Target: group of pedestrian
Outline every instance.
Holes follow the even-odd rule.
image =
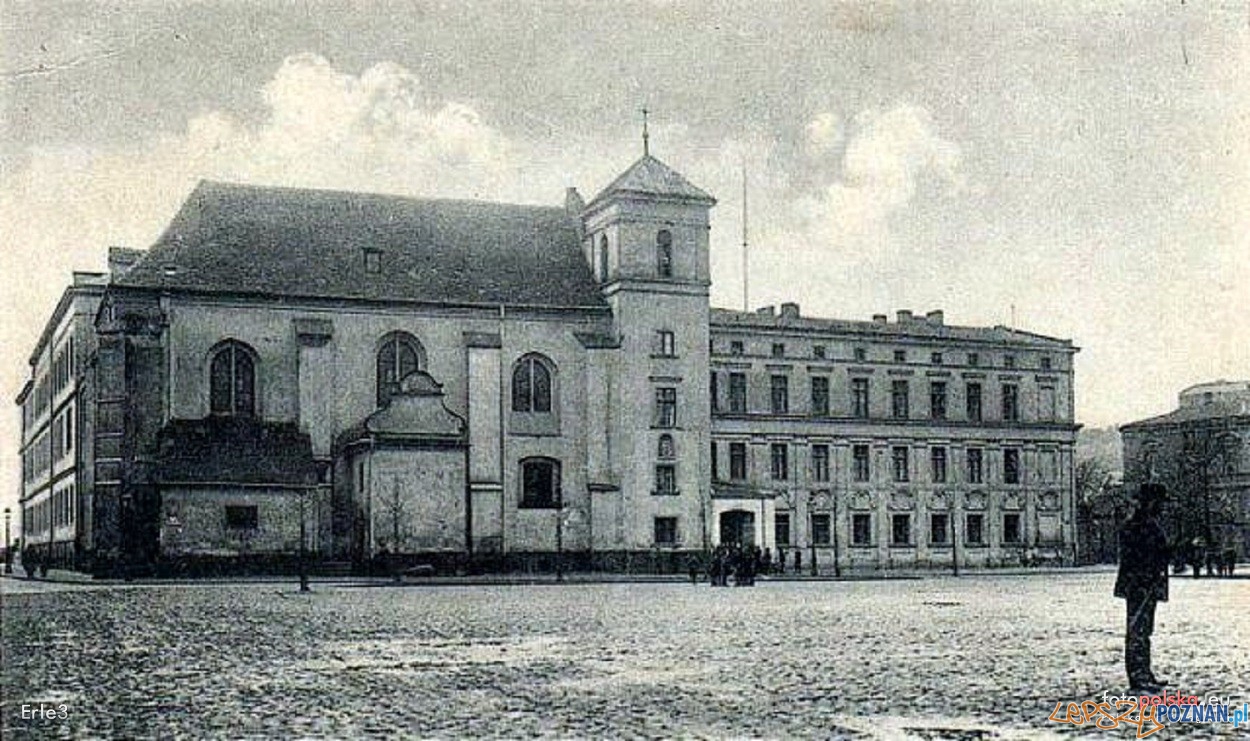
[[[1204,564],[1207,577],[1219,576],[1224,577],[1233,577],[1237,554],[1236,548],[1229,547],[1221,550],[1207,547],[1205,539],[1198,537],[1193,540],[1182,565],[1187,565],[1192,568],[1192,576],[1196,578],[1200,577]]]
[[[733,543],[718,545],[712,552],[708,569],[708,578],[711,586],[729,586],[731,580],[734,586],[751,586],[760,572],[766,573],[771,567],[771,558],[769,553],[758,546]]]

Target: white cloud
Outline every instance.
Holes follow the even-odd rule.
[[[961,152],[958,145],[940,136],[927,110],[913,104],[900,104],[886,111],[866,110],[854,117],[842,157],[840,173],[819,192],[800,201],[799,211],[813,227],[812,231],[823,239],[838,242],[857,237],[875,237],[888,228],[888,219],[911,204],[916,196],[919,182],[926,177],[956,188],[962,185],[959,167]],[[808,128],[809,139],[829,136],[832,118],[817,117]]]

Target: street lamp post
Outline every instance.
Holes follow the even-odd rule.
[[[13,559],[11,549],[10,530],[11,508],[5,506],[4,510],[5,528],[5,546],[4,569],[4,574],[12,574],[12,563]]]
[[[300,592],[310,592],[306,550],[307,536],[305,505],[306,496],[308,489],[301,490],[299,497],[300,535],[298,567],[299,571],[299,586]]]
[[[556,558],[555,563],[556,581],[563,581],[563,503],[562,492],[558,491],[556,497]]]
[[[808,496],[808,517],[809,521],[808,526],[810,557],[810,576],[818,576],[818,569],[816,552],[815,531],[814,527],[815,519],[815,494],[814,492]]]
[[[953,494],[949,503],[951,536],[952,558],[952,570],[953,576],[959,576],[958,555],[958,528],[956,523],[957,513],[957,497]]]
[[[839,546],[838,533],[838,519],[837,500],[835,494],[831,491],[830,495],[832,506],[832,519],[831,524],[833,548],[833,560],[834,574],[836,578],[840,578]]]

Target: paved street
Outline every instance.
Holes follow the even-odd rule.
[[[98,586],[36,585],[4,580],[2,719],[7,735],[148,737],[177,735],[274,737],[415,736],[616,736],[934,738],[1098,737],[1098,731],[1048,722],[1054,702],[1122,692],[1122,602],[1111,597],[1112,573],[937,578],[915,581],[763,583],[752,589],[716,589],[688,584],[393,587],[318,586],[303,596],[291,584]],[[1160,606],[1155,645],[1156,668],[1180,690],[1250,700],[1250,581],[1173,579],[1171,602]],[[1168,728],[1152,738],[1202,738],[1233,733],[1230,725]],[[20,705],[66,705],[65,720],[22,721]],[[1124,727],[1110,737],[1131,738]]]

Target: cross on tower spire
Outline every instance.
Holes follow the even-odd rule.
[[[648,109],[644,106],[641,110],[643,118],[643,129],[642,136],[644,148],[644,156],[649,155],[649,143],[648,120]]]

